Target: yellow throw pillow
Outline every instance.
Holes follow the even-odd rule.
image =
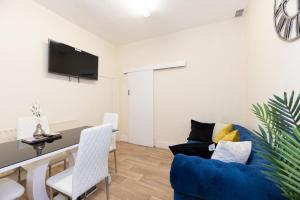
[[[215,136],[214,138],[213,136],[213,142],[216,143],[217,143],[221,140],[222,140],[223,137],[225,137],[225,135],[233,131],[233,125],[231,124],[227,124],[229,125],[223,126],[225,127],[221,129]]]
[[[233,131],[225,135],[221,140],[225,141],[238,142],[240,141],[240,135],[239,131],[235,130],[236,131]]]

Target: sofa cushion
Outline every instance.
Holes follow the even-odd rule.
[[[240,141],[240,135],[239,131],[235,130],[225,135],[221,140],[225,141],[238,142]]]
[[[240,141],[252,141],[252,149],[251,153],[247,162],[247,165],[249,165],[261,170],[266,169],[264,166],[264,164],[269,164],[269,162],[260,156],[259,156],[258,152],[263,151],[259,146],[256,141],[257,140],[251,131],[239,125],[234,125],[234,129],[238,130],[240,133]]]
[[[215,125],[213,131],[212,140],[217,134],[218,133],[227,125],[229,124],[227,123],[220,123],[219,122],[215,123]]]
[[[209,143],[190,143],[182,144],[171,146],[169,147],[172,152],[174,155],[178,154],[182,154],[192,156],[200,156],[200,157],[209,159],[211,156],[213,152],[211,151],[209,151],[209,146],[211,143],[207,142]]]
[[[191,120],[191,131],[189,137],[186,139],[189,140],[205,142],[211,142],[212,138],[212,135],[215,124],[213,123],[204,123],[193,120]]]
[[[236,142],[220,141],[217,146],[211,158],[217,160],[218,160],[229,163],[232,162],[240,163],[245,165],[250,155],[251,151],[252,141]]]
[[[217,143],[222,140],[222,138],[226,137],[225,136],[233,131],[233,126],[232,124],[228,124],[225,126],[218,132],[212,137],[213,142]]]

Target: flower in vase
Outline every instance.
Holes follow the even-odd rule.
[[[34,103],[31,108],[31,111],[33,115],[34,116],[39,119],[39,117],[40,119],[42,115],[42,111],[40,105],[38,103]]]

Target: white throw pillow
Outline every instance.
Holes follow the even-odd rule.
[[[229,163],[232,162],[240,163],[245,165],[251,153],[252,145],[252,141],[238,142],[220,141],[217,146],[211,158],[212,159],[218,160]]]

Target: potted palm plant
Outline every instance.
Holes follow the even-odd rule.
[[[264,159],[268,161],[264,166],[265,166],[264,172],[282,191],[286,197],[292,200],[300,200],[300,93],[297,97],[294,91],[289,95],[286,93],[281,97],[275,95],[269,99],[267,103],[253,105],[253,109],[252,110],[262,124],[258,126],[258,130],[253,132],[257,139],[257,143],[261,149],[259,153]]]

